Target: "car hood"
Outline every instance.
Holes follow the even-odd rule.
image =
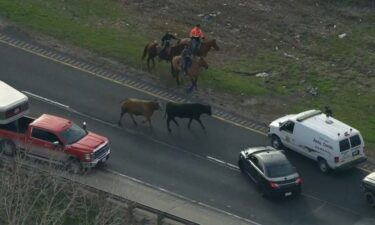
[[[101,145],[107,142],[107,138],[104,137],[91,132],[88,132],[88,134],[77,142],[73,144],[72,145],[73,148],[77,148],[88,153],[90,153],[92,152]]]
[[[282,123],[294,117],[296,115],[286,115],[286,116],[279,118],[271,122],[270,126],[274,127],[278,127],[280,126],[279,123]]]

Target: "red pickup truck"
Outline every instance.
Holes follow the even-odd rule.
[[[50,162],[67,167],[70,172],[79,173],[85,168],[91,168],[106,161],[110,155],[110,149],[108,143],[108,139],[99,135],[85,130],[69,120],[60,117],[44,114],[36,119],[26,116],[24,116],[12,122],[5,124],[0,124],[0,152],[8,156],[13,156],[19,152],[24,153],[26,156]]]
[[[54,163],[66,167],[73,173],[78,173],[85,168],[91,168],[106,161],[109,157],[110,153],[110,149],[108,143],[108,139],[94,133],[89,132],[66,119],[55,116],[45,114],[36,119],[26,116],[29,111],[29,104],[28,97],[4,82],[0,80],[0,155],[14,156],[18,153],[22,153],[26,156]]]

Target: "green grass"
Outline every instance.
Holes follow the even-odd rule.
[[[312,108],[322,108],[328,104],[334,109],[335,117],[342,120],[360,130],[368,143],[375,146],[375,89],[372,82],[367,86],[358,86],[359,83],[366,84],[367,80],[365,73],[374,69],[375,55],[375,17],[372,13],[366,17],[347,19],[345,26],[339,27],[349,35],[342,39],[337,38],[337,33],[332,33],[325,35],[310,33],[302,39],[302,50],[292,50],[288,53],[297,56],[298,60],[286,57],[283,50],[277,51],[268,47],[258,48],[257,53],[251,56],[243,56],[234,61],[230,61],[225,64],[210,63],[210,69],[204,72],[200,79],[200,85],[236,95],[241,94],[248,96],[294,96],[305,92],[308,87],[319,87],[319,97],[305,97],[289,106],[292,113]],[[132,11],[126,9],[119,0],[9,0],[0,2],[0,17],[14,22],[25,29],[35,31],[55,38],[70,44],[89,49],[95,53],[137,66],[141,65],[139,59],[145,43],[150,39],[149,34],[144,32],[132,24]],[[359,1],[337,1],[331,0],[320,4],[332,9],[336,7],[348,4],[365,4],[366,0]],[[259,78],[252,75],[245,75],[240,72],[264,72],[271,74],[271,78]],[[158,64],[157,73],[169,76],[169,66]],[[275,27],[273,35],[280,38],[285,35]]]

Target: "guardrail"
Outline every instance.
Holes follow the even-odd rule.
[[[133,215],[134,219],[138,222],[142,222],[142,224],[167,225],[199,225],[199,224],[163,211],[148,206],[125,198],[96,188],[65,177],[62,174],[64,173],[56,173],[57,177],[65,181],[73,183],[78,186],[83,188],[83,190],[87,191],[92,194],[95,194],[99,196],[105,197],[106,200],[125,208]],[[15,162],[14,158],[9,158],[4,156],[0,156],[0,167],[7,166],[16,163],[21,163],[20,167],[25,171],[30,172],[32,168],[35,172],[47,174],[48,172],[36,165],[32,165],[28,164],[27,159],[23,163],[19,162]]]

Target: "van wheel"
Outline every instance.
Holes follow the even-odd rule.
[[[272,147],[276,149],[282,149],[283,147],[283,145],[280,139],[277,135],[272,135],[271,142]]]
[[[364,195],[365,199],[365,200],[370,206],[375,207],[375,198],[374,194],[369,191],[366,191]]]
[[[81,165],[80,161],[76,159],[72,159],[72,161],[71,159],[67,166],[67,171],[72,174],[81,174],[83,171],[82,165]]]
[[[7,140],[2,140],[0,143],[0,153],[4,153],[6,156],[10,156],[11,157],[15,156],[16,152],[16,147],[13,141]]]
[[[326,161],[327,160],[325,160],[321,158],[318,159],[318,164],[319,168],[322,173],[328,173],[329,169],[329,167]]]

